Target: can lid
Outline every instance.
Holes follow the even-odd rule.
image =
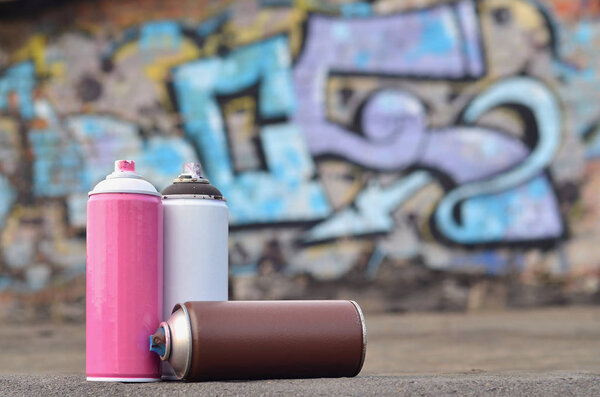
[[[90,196],[94,194],[107,193],[130,193],[160,196],[160,194],[152,184],[144,179],[138,174],[135,171],[135,162],[132,160],[117,160],[114,164],[114,172],[110,174],[102,181],[97,184],[88,194]]]
[[[209,180],[202,176],[202,167],[200,163],[194,162],[185,162],[182,168],[182,172],[178,177],[174,179],[172,184],[163,189],[162,194],[166,198],[192,198],[218,200],[226,201],[221,192],[214,186],[210,184]]]

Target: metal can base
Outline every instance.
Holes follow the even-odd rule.
[[[154,382],[158,382],[162,380],[159,378],[137,378],[117,377],[86,377],[87,381],[108,382],[116,382],[133,383]]]

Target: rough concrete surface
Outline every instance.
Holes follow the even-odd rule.
[[[367,356],[362,374],[356,378],[189,383],[171,382],[152,384],[113,384],[85,382],[84,325],[0,325],[0,338],[3,352],[0,358],[0,395],[199,395],[380,395],[399,394],[422,395],[600,395],[600,308],[592,307],[464,314],[367,315],[368,341]]]
[[[250,381],[189,383],[181,382],[167,382],[148,384],[101,384],[93,382],[86,382],[83,375],[32,375],[0,376],[0,389],[3,395],[26,395],[37,396],[60,395],[83,395],[106,396],[122,395],[133,396],[166,395],[174,396],[185,395],[254,395],[267,396],[284,395],[288,396],[325,395],[329,396],[398,395],[406,394],[424,396],[456,395],[461,396],[480,395],[484,394],[506,396],[531,395],[549,396],[586,395],[600,395],[600,377],[588,374],[571,373],[543,374],[482,374],[399,376],[361,376],[354,378]]]

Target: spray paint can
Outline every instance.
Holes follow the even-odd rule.
[[[147,351],[147,332],[153,332],[162,314],[163,215],[160,195],[154,187],[135,172],[134,161],[117,160],[114,171],[90,191],[87,205],[86,286],[86,370],[87,380],[102,381],[146,382],[159,380],[159,360]]]
[[[188,162],[184,164],[182,172],[171,184],[163,190],[164,228],[164,274],[163,320],[169,318],[172,309],[178,302],[193,301],[224,301],[228,299],[228,208],[221,192],[202,176],[202,169],[199,163]],[[166,361],[161,368],[163,379],[176,379],[175,374]]]
[[[360,307],[354,301],[230,301],[226,302],[188,302],[176,305],[171,316],[166,322],[162,322],[156,332],[150,336],[150,349],[172,365],[178,378],[191,381],[208,380],[329,377],[352,377],[360,372],[365,358],[366,348],[366,326]]]

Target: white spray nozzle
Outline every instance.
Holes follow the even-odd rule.
[[[191,178],[202,178],[202,166],[200,163],[196,162],[185,162],[182,168],[182,174],[191,176]]]

